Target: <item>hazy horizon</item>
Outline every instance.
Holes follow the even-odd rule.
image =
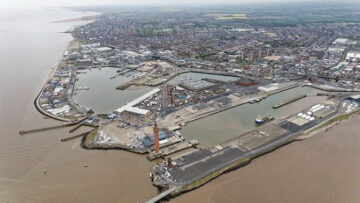
[[[35,8],[58,7],[84,6],[95,6],[118,5],[181,5],[198,5],[205,4],[203,5],[220,4],[252,4],[267,3],[265,4],[274,3],[324,3],[355,3],[358,1],[350,0],[341,0],[343,1],[335,0],[318,0],[314,1],[310,0],[221,0],[199,0],[195,1],[191,0],[175,0],[170,2],[165,0],[154,0],[150,1],[142,0],[82,0],[64,0],[60,1],[54,0],[31,0],[33,1],[25,0],[6,0],[0,2],[0,10],[10,10],[22,8],[31,9]]]

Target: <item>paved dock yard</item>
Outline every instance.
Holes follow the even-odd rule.
[[[191,147],[194,147],[200,143],[198,141],[194,139],[194,140],[180,142],[166,147],[161,148],[159,154],[155,154],[153,150],[152,152],[150,149],[148,156],[146,157],[150,160],[155,160],[156,158],[168,156],[169,155],[180,151]]]
[[[319,117],[313,120],[305,122],[300,122],[296,114],[269,124],[239,136],[222,144],[209,148],[203,149],[178,157],[172,159],[172,168],[164,163],[154,166],[152,173],[153,184],[167,188],[178,187],[182,188],[172,194],[177,194],[184,191],[192,189],[206,182],[229,169],[228,167],[234,163],[238,163],[238,166],[248,163],[251,159],[263,154],[292,141],[302,132],[309,129],[334,116],[338,112],[342,99],[337,105],[333,107],[333,112],[323,117]],[[213,173],[221,171],[219,173]]]

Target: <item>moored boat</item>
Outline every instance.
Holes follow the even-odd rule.
[[[274,117],[268,116],[265,117],[259,116],[255,119],[255,124],[260,125],[272,120],[274,120]]]

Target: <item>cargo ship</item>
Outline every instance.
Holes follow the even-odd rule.
[[[259,116],[255,119],[255,124],[260,125],[261,125],[269,121],[275,120],[274,119],[274,117],[268,116],[265,117]]]

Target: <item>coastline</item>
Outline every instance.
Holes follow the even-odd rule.
[[[50,72],[43,82],[43,83],[41,86],[41,88],[34,101],[35,108],[42,114],[56,120],[66,122],[70,122],[70,120],[68,119],[64,119],[60,117],[55,116],[47,112],[40,107],[39,103],[39,99],[45,88],[45,86],[51,79],[54,75],[55,73],[58,69],[62,60],[63,60],[64,54],[68,49],[70,46],[70,45],[74,39],[68,43],[68,44],[67,48],[62,52],[61,56],[54,67],[52,67]]]
[[[40,97],[44,90],[46,85],[53,77],[55,73],[59,68],[64,57],[64,53],[69,50],[73,48],[73,44],[78,41],[74,38],[68,43],[68,44],[67,48],[64,51],[56,64],[51,70],[47,77],[45,79],[42,85],[41,89],[39,93],[36,97],[34,101],[34,104],[37,110],[42,114],[49,117],[59,121],[68,122],[72,122],[72,119],[69,119],[57,116],[54,115],[49,113],[41,108],[39,102]],[[69,103],[73,103],[72,100],[71,96],[68,100]],[[78,106],[74,105],[73,106],[74,108],[75,106],[77,110],[81,110],[81,106],[80,109]],[[81,118],[77,119],[79,120],[83,119]]]
[[[57,116],[48,112],[41,107],[39,101],[40,97],[49,81],[53,78],[55,73],[59,70],[61,65],[64,60],[64,54],[68,51],[76,49],[79,49],[81,44],[84,43],[74,35],[74,32],[72,32],[68,33],[72,38],[68,43],[67,47],[65,49],[62,53],[56,64],[56,65],[51,68],[50,72],[43,82],[43,83],[39,92],[35,98],[34,103],[36,109],[42,114],[56,120],[66,122],[72,122],[82,120],[86,117],[86,109],[78,104],[74,102],[72,96],[75,85],[75,81],[71,88],[71,95],[67,97],[67,101],[71,107],[75,109],[78,112],[85,115],[74,120],[73,118],[66,118],[59,116]],[[89,16],[74,18],[69,22],[77,21],[81,18],[81,21],[89,21],[89,23],[96,19],[96,18],[100,16],[100,14],[96,14],[98,15],[94,15],[90,16],[93,18],[89,19],[88,18]],[[60,22],[64,22],[62,21],[56,21],[52,23]],[[76,70],[75,72],[75,79],[76,77]]]
[[[270,142],[265,145],[260,147],[254,151],[250,151],[239,157],[237,157],[236,161],[232,160],[224,165],[220,165],[210,173],[208,173],[203,177],[187,184],[183,185],[177,190],[170,195],[175,196],[184,192],[189,191],[201,186],[206,183],[222,174],[244,165],[245,165],[251,162],[251,160],[262,155],[270,152],[293,141],[300,135],[296,134],[290,134],[285,137],[282,137],[278,140]],[[56,65],[51,71],[48,76],[40,92],[35,101],[35,105],[39,111],[48,116],[55,119],[69,122],[73,120],[54,116],[41,109],[39,102],[40,95],[43,93],[46,83],[52,78],[57,70],[61,67],[61,63],[64,58],[64,54],[63,54]],[[108,146],[94,146],[91,144],[87,143],[89,135],[96,136],[97,129],[94,130],[85,134],[82,138],[81,142],[81,146],[86,149],[101,149],[105,150],[110,149],[124,149],[128,151],[138,151],[138,149],[133,149],[126,147],[118,145]],[[224,109],[218,109],[218,111],[211,112],[206,115],[201,115],[186,122],[190,122],[229,109],[228,107]],[[68,47],[64,52],[73,48],[75,48],[70,46],[79,43],[75,38],[70,41]],[[271,92],[269,95],[275,94],[286,90],[292,88],[297,87],[297,85],[292,86],[284,88],[279,90],[275,92]],[[72,103],[72,97],[68,95],[67,100],[72,107],[78,109],[80,108]],[[252,98],[248,101],[242,101],[238,104],[230,107],[231,108],[248,102],[255,99]],[[145,152],[144,149],[139,149],[143,152],[141,153]],[[75,82],[72,87],[72,89],[74,88]],[[197,72],[196,71],[189,71],[191,72]],[[178,74],[185,73],[183,72]],[[75,76],[76,78],[76,71]]]
[[[89,21],[94,20],[102,14],[93,14],[95,15],[81,16],[83,17],[71,18],[62,20],[54,21],[52,22],[55,23],[70,22],[85,21]]]

